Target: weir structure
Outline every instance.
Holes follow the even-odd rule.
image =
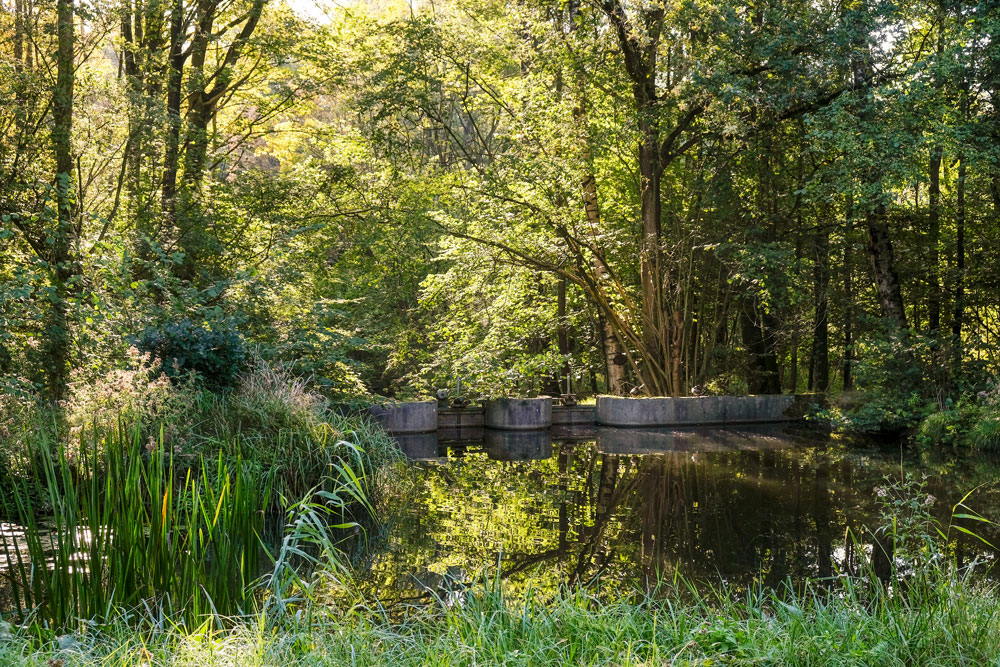
[[[417,434],[453,429],[481,429],[507,431],[537,431],[551,428],[601,426],[633,429],[638,428],[717,426],[742,424],[792,422],[802,420],[812,405],[824,401],[823,394],[634,398],[599,395],[594,406],[574,406],[555,405],[552,398],[545,396],[533,398],[501,398],[484,401],[484,406],[440,409],[437,401],[393,402],[372,406],[369,410],[391,434]]]

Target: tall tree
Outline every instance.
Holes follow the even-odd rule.
[[[52,140],[56,171],[54,189],[56,206],[56,220],[51,238],[49,264],[53,280],[51,318],[48,329],[50,362],[48,388],[50,397],[61,400],[65,394],[70,364],[71,345],[70,322],[68,316],[70,292],[75,288],[73,281],[78,275],[75,257],[77,230],[74,226],[74,164],[72,148],[72,135],[74,102],[75,44],[74,0],[57,0],[56,28],[57,48],[55,59],[57,73],[52,98]]]

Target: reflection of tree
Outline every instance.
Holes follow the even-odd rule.
[[[859,556],[845,540],[845,530],[871,524],[875,513],[872,486],[899,467],[898,454],[853,449],[835,443],[817,448],[757,448],[641,455],[601,454],[592,443],[558,444],[551,458],[532,461],[495,461],[473,447],[461,458],[442,464],[422,464],[413,495],[400,502],[400,517],[390,526],[387,550],[374,561],[370,583],[382,595],[405,597],[440,585],[446,575],[463,579],[484,568],[505,577],[514,591],[531,583],[536,590],[555,592],[560,585],[602,581],[601,586],[628,586],[678,571],[691,579],[717,582],[721,578],[739,586],[761,576],[765,584],[778,585],[787,578],[828,577]],[[926,469],[941,473],[930,481],[930,492],[942,499],[937,506],[944,519],[951,505],[945,499],[957,498],[997,468],[928,460],[924,456],[905,463],[915,475]],[[1000,507],[1000,492],[990,491],[976,507],[989,516],[999,515],[989,509]]]

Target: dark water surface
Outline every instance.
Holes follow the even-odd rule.
[[[485,573],[506,579],[509,591],[531,587],[548,593],[565,584],[587,583],[605,591],[622,591],[650,585],[658,578],[678,572],[695,581],[718,584],[722,580],[739,587],[755,582],[774,585],[836,575],[858,565],[870,540],[864,529],[879,526],[875,489],[901,474],[927,478],[926,490],[936,498],[931,508],[946,530],[955,504],[970,490],[985,483],[967,502],[989,518],[1000,519],[999,459],[946,448],[926,450],[848,441],[795,426],[770,425],[676,431],[615,429],[568,432],[474,432],[398,437],[399,444],[408,457],[410,488],[390,504],[389,518],[362,584],[369,594],[385,602],[417,599]],[[960,560],[996,558],[994,550],[951,529]],[[995,545],[997,535],[976,524],[974,528]]]

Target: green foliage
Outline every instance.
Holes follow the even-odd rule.
[[[224,395],[208,397],[202,405],[204,418],[199,428],[199,452],[222,452],[231,457],[241,457],[275,476],[281,492],[291,497],[300,497],[326,476],[339,463],[358,464],[375,469],[395,456],[395,444],[387,434],[367,417],[341,414],[331,406],[329,400],[311,388],[304,379],[292,375],[287,368],[273,366],[258,360],[239,380],[234,390]],[[360,451],[362,459],[354,461]]]
[[[74,448],[84,430],[98,437],[105,436],[104,429],[117,429],[119,421],[132,425],[142,440],[163,440],[171,449],[191,446],[200,417],[201,388],[193,371],[183,375],[175,372],[172,382],[161,361],[153,358],[151,353],[142,353],[132,347],[127,354],[128,368],[112,370],[101,376],[91,379],[78,378],[71,394],[62,404],[62,416],[69,430],[62,440],[68,448]]]
[[[921,422],[918,431],[918,437],[922,442],[941,444],[956,444],[961,436],[962,418],[957,410],[949,410],[930,414]]]
[[[859,341],[857,348],[859,360],[853,366],[860,397],[849,397],[818,415],[822,419],[827,419],[838,429],[866,432],[897,433],[916,426],[933,411],[940,397],[938,390],[942,379],[941,352],[935,339],[909,330],[903,331],[888,329],[879,334]],[[948,430],[943,418],[937,418],[928,428]]]
[[[988,388],[973,395],[967,395],[948,409],[928,415],[921,423],[917,435],[918,441],[927,444],[965,445],[977,449],[994,450],[1000,448],[1000,395],[994,382]]]
[[[396,455],[393,443],[371,422],[344,417],[337,419],[338,432],[326,423],[327,439],[311,441],[323,463],[308,467],[292,453],[278,466],[275,453],[262,446],[245,447],[238,437],[230,442],[214,440],[215,454],[180,454],[161,440],[149,440],[122,422],[81,433],[79,446],[70,450],[35,436],[24,450],[0,449],[19,463],[0,479],[0,517],[13,522],[0,531],[0,559],[6,564],[15,608],[2,610],[37,628],[70,629],[84,621],[123,618],[157,625],[167,621],[193,628],[206,621],[222,623],[223,617],[268,610],[279,615],[295,612],[322,592],[322,587],[349,576],[341,542],[361,529],[355,519],[371,522],[387,465]],[[310,485],[299,494],[292,482]],[[271,446],[292,444],[278,437]]]
[[[260,575],[265,516],[262,510],[270,505],[271,481],[254,475],[242,461],[178,460],[158,442],[148,446],[124,425],[101,437],[82,435],[79,459],[70,461],[64,453],[42,450],[28,479],[17,482],[4,495],[5,514],[16,516],[23,527],[27,553],[16,543],[3,539],[3,556],[11,565],[13,598],[20,603],[17,617],[59,628],[72,626],[78,620],[98,617],[113,609],[132,610],[144,606],[147,614],[194,622],[209,614],[230,614],[249,609],[252,582]],[[43,507],[51,512],[46,525],[40,523]],[[44,498],[44,506],[36,506],[34,498]]]
[[[149,327],[129,341],[143,352],[148,352],[158,362],[163,372],[170,378],[182,378],[194,372],[207,388],[218,390],[231,387],[247,360],[247,354],[243,338],[231,322],[215,322],[202,325],[196,324],[189,319],[184,319],[176,323],[167,324],[161,327]]]
[[[967,440],[970,445],[975,448],[995,451],[1000,450],[1000,414],[992,413],[983,416],[980,421],[974,424],[969,431],[967,436]]]

